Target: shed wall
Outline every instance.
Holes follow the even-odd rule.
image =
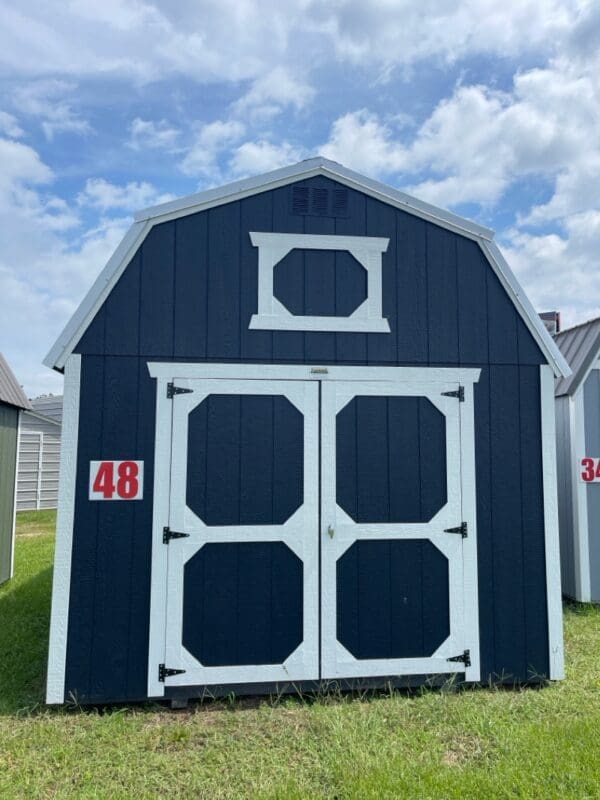
[[[11,577],[12,552],[14,540],[14,495],[16,475],[16,463],[19,411],[14,407],[0,403],[0,584],[7,580]]]
[[[585,486],[587,499],[588,515],[587,514],[590,570],[590,589],[592,602],[600,602],[600,483],[591,483]],[[583,386],[584,398],[585,438],[586,456],[600,458],[600,370],[592,368]]]
[[[286,363],[480,366],[483,370],[475,395],[479,577],[482,674],[510,682],[548,673],[548,655],[541,448],[539,367],[544,358],[476,243],[350,189],[347,218],[323,218],[292,215],[289,186],[154,227],[75,350],[82,353],[81,403],[66,688],[88,701],[143,698],[146,693],[155,407],[155,386],[146,369],[147,360]],[[250,245],[249,230],[389,236],[391,242],[383,258],[383,314],[389,318],[392,334],[328,333],[248,330],[249,320],[257,305],[256,249]],[[133,503],[94,503],[87,501],[89,460],[103,458],[145,460],[145,500]],[[330,190],[336,183],[317,177],[301,184]],[[301,295],[309,289],[300,278],[295,290]]]

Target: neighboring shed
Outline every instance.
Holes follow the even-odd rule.
[[[65,375],[61,476],[50,641],[47,701],[93,703],[316,688],[418,683],[458,673],[466,682],[520,683],[564,676],[556,496],[554,378],[570,370],[492,240],[492,231],[323,159],[315,159],[142,212],[45,361]]]
[[[31,400],[33,410],[24,412],[21,419],[17,492],[17,510],[29,510],[52,509],[57,507],[62,411],[62,397],[45,396]],[[54,417],[38,412],[39,408],[52,413]]]
[[[600,602],[600,336],[600,317],[558,333],[555,340],[572,369],[572,376],[557,380],[555,390],[556,402],[559,520],[561,551],[561,568],[563,592],[576,600],[586,602]]]
[[[16,501],[16,477],[19,454],[19,427],[22,410],[32,408],[4,357],[0,353],[0,584],[12,577],[14,568],[14,548]]]

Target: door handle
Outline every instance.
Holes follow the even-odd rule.
[[[327,531],[328,534],[330,538],[333,538],[335,533],[335,532],[334,528],[330,525],[329,524]]]

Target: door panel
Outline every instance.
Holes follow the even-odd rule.
[[[322,448],[322,672],[324,678],[455,672],[458,664],[447,660],[465,650],[463,615],[463,538],[445,529],[459,526],[462,519],[461,485],[460,412],[458,398],[444,395],[459,388],[452,383],[360,383],[339,381],[323,384],[321,422]]]
[[[308,679],[318,679],[318,385],[313,382],[289,381],[179,380],[176,385],[191,392],[174,395],[169,525],[172,529],[189,535],[169,542],[168,563],[166,662],[170,668],[185,669],[184,673],[166,678],[168,685],[184,685]]]

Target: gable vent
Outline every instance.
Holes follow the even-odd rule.
[[[292,215],[305,215],[325,217],[348,217],[348,191],[344,189],[334,189],[302,187],[294,186],[292,190]]]
[[[332,200],[332,215],[346,217],[348,214],[348,191],[345,189],[334,189],[332,193],[333,197]]]
[[[308,214],[309,210],[309,189],[305,187],[294,187],[292,195],[292,214]]]
[[[312,190],[311,205],[311,213],[316,216],[327,216],[329,209],[329,190],[317,188]]]

